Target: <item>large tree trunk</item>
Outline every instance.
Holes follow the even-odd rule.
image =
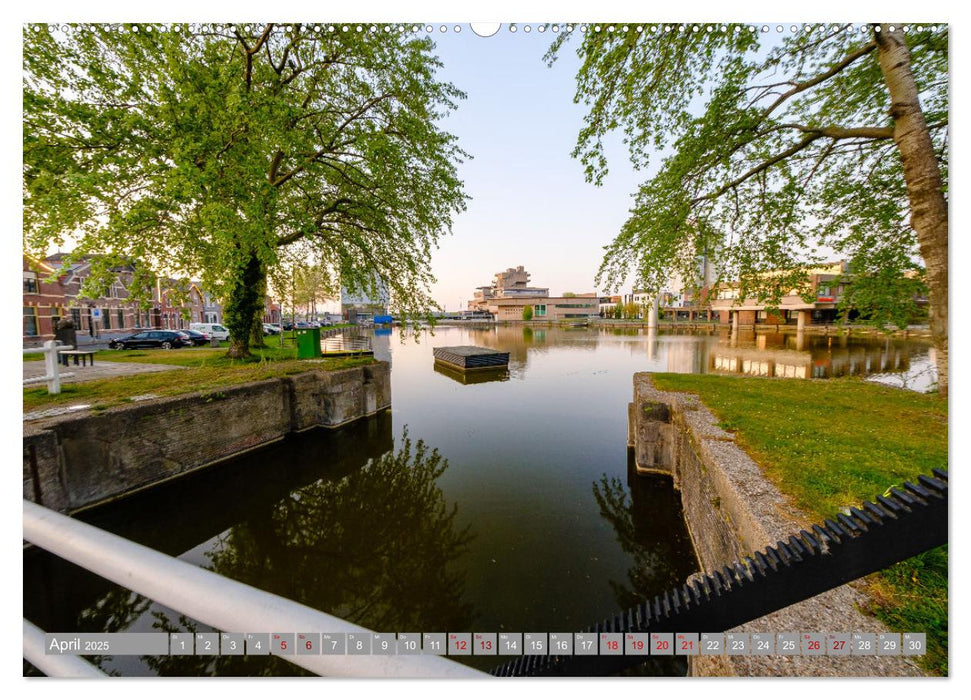
[[[257,307],[254,313],[253,323],[251,327],[249,344],[251,348],[266,348],[265,337],[263,330],[264,317],[265,311],[266,287],[267,287],[265,274],[260,285],[257,303]]]
[[[891,98],[891,115],[894,121],[894,139],[901,156],[911,213],[911,225],[917,234],[920,251],[926,266],[929,294],[930,327],[937,350],[938,387],[940,395],[946,397],[948,389],[948,215],[941,174],[925,119],[919,103],[917,89],[911,68],[911,56],[901,31],[890,32],[887,24],[874,33],[878,48],[879,63]]]
[[[249,347],[251,330],[255,319],[256,310],[262,307],[263,299],[260,292],[264,288],[266,273],[258,256],[253,252],[243,254],[232,277],[233,285],[230,290],[225,308],[225,324],[230,332],[230,346],[227,357],[239,359],[250,357]]]

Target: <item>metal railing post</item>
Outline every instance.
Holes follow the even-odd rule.
[[[24,618],[23,623],[23,658],[49,677],[64,678],[103,678],[108,676],[103,671],[78,656],[68,655],[47,655],[45,647],[45,632]]]
[[[23,500],[23,539],[91,572],[220,631],[243,633],[304,632],[366,632],[370,630],[301,604],[225,577],[117,536],[28,501]],[[487,674],[444,657],[430,656],[286,655],[279,657],[320,675],[352,677],[433,678],[485,678]]]

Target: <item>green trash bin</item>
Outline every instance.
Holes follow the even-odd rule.
[[[321,341],[319,328],[311,328],[307,329],[296,329],[298,357],[298,359],[304,359],[321,357]]]

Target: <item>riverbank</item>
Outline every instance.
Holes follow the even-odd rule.
[[[194,385],[192,380],[181,381],[194,370],[188,369],[172,373],[180,385],[175,396],[146,395],[123,405],[56,415],[23,423],[23,497],[62,512],[73,512],[145,489],[300,432],[315,428],[335,428],[386,409],[391,405],[390,366],[382,361],[331,371],[315,368],[310,360],[293,365],[282,363],[253,371],[277,373],[270,378],[239,381],[244,374],[222,370],[206,391],[186,391]],[[168,373],[143,376],[154,381]],[[103,382],[118,385],[130,377]]]
[[[301,373],[312,369],[331,371],[371,364],[372,359],[348,357],[297,360],[295,348],[279,347],[279,339],[268,339],[270,347],[253,350],[253,357],[245,360],[226,358],[226,348],[188,348],[173,350],[103,350],[96,353],[95,367],[70,367],[75,374],[74,381],[63,384],[61,394],[50,395],[44,385],[23,388],[23,410],[27,419],[35,413],[80,406],[82,411],[100,411],[115,406],[149,398],[171,397],[198,391],[207,391]],[[149,372],[140,371],[128,373],[95,371],[107,365],[148,365]]]
[[[947,402],[935,396],[894,389],[852,379],[831,379],[807,384],[803,381],[699,375],[653,374],[651,380],[658,391],[693,393],[717,418],[717,428],[726,431],[757,464],[762,474],[784,497],[785,518],[800,527],[839,512],[933,468],[947,468]],[[947,547],[941,547],[900,563],[862,581],[860,605],[866,613],[876,616],[894,631],[926,631],[929,652],[919,660],[925,670],[932,675],[947,675]]]

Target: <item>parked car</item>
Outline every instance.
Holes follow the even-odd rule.
[[[222,325],[217,323],[191,323],[189,327],[192,330],[203,333],[207,333],[213,338],[215,338],[221,341],[228,340],[230,335],[229,330]]]
[[[183,329],[178,332],[180,333],[188,338],[193,346],[201,346],[209,344],[212,338],[210,334],[200,332],[189,329]]]
[[[264,333],[269,335],[273,335],[280,334],[282,329],[278,324],[264,323],[263,325]]]
[[[178,331],[156,330],[152,331],[144,331],[125,337],[114,339],[108,343],[110,348],[117,349],[152,348],[160,348],[167,349],[191,346],[192,342],[189,338]]]

